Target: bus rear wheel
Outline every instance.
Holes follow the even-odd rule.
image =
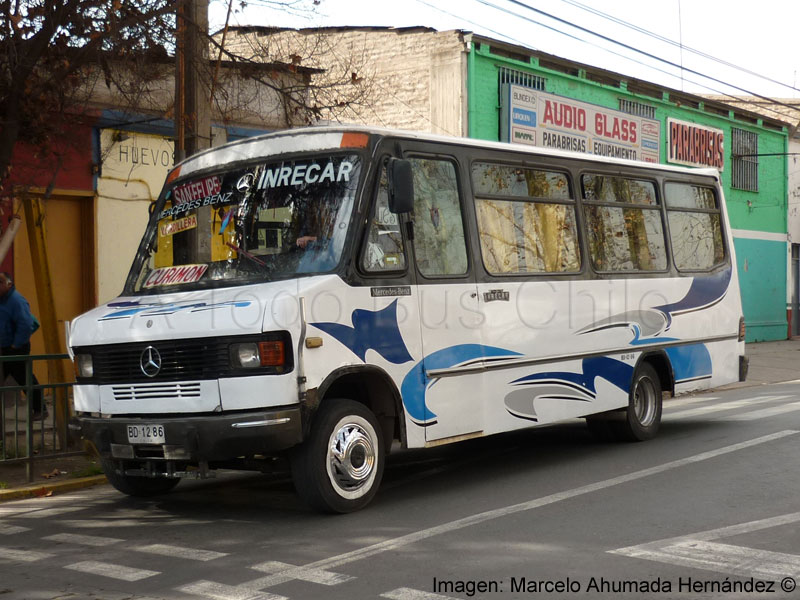
[[[661,422],[663,394],[658,374],[649,363],[642,363],[637,368],[631,382],[628,406],[624,409],[587,417],[586,422],[591,433],[601,441],[643,441],[651,439],[657,434]]]
[[[346,513],[361,509],[369,503],[377,491],[384,470],[385,450],[380,427],[373,413],[364,405],[348,399],[330,399],[323,402],[314,418],[308,439],[291,454],[291,470],[295,488],[303,500],[313,508],[323,512]]]
[[[642,363],[635,371],[630,389],[628,406],[625,412],[625,417],[622,421],[611,422],[616,437],[622,441],[643,441],[654,438],[659,429],[661,420],[663,393],[658,375],[654,368],[648,363]]]

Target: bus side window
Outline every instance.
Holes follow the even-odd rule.
[[[465,237],[455,167],[451,161],[413,158],[411,161],[414,174],[414,242],[415,258],[420,272],[426,276],[453,275],[462,275],[467,272],[468,264]]]
[[[390,212],[388,202],[388,181],[386,165],[381,170],[381,178],[370,223],[367,241],[361,261],[362,268],[367,272],[378,272],[401,271],[405,270],[406,263],[398,215]]]
[[[665,196],[668,213],[668,220],[674,260],[677,268],[682,271],[691,270],[707,270],[725,262],[726,256],[723,240],[720,210],[713,188],[689,184],[667,182],[665,186]]]
[[[585,214],[590,254],[595,270],[602,272],[647,271],[661,271],[667,268],[666,246],[661,213],[655,186],[651,181],[609,175],[585,174],[582,178]]]

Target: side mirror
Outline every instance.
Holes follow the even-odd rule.
[[[414,187],[412,166],[409,160],[393,158],[389,160],[388,168],[389,190],[389,210],[395,214],[407,213],[412,211],[414,207]]]

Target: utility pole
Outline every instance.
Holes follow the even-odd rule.
[[[210,71],[208,29],[208,0],[185,0],[178,3],[177,15],[175,120],[176,130],[175,161],[180,161],[211,146]],[[211,207],[202,207],[197,210],[198,226],[190,232],[196,246],[196,259],[203,262],[211,262]]]
[[[176,120],[176,159],[179,160],[210,147],[211,138],[209,49],[208,32],[208,0],[185,0],[178,4],[177,23],[176,104],[175,110]]]

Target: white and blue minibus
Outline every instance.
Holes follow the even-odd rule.
[[[660,427],[663,395],[715,387],[745,378],[744,327],[732,239],[718,172],[599,157],[522,146],[363,127],[311,127],[242,140],[194,155],[173,168],[156,202],[121,296],[73,320],[68,339],[76,370],[73,428],[96,447],[109,481],[124,494],[149,495],[168,492],[182,477],[208,477],[218,468],[263,469],[278,457],[287,457],[297,491],[308,504],[323,511],[348,512],[364,507],[377,492],[389,449],[427,447],[581,417],[599,437],[633,441],[651,439]]]

